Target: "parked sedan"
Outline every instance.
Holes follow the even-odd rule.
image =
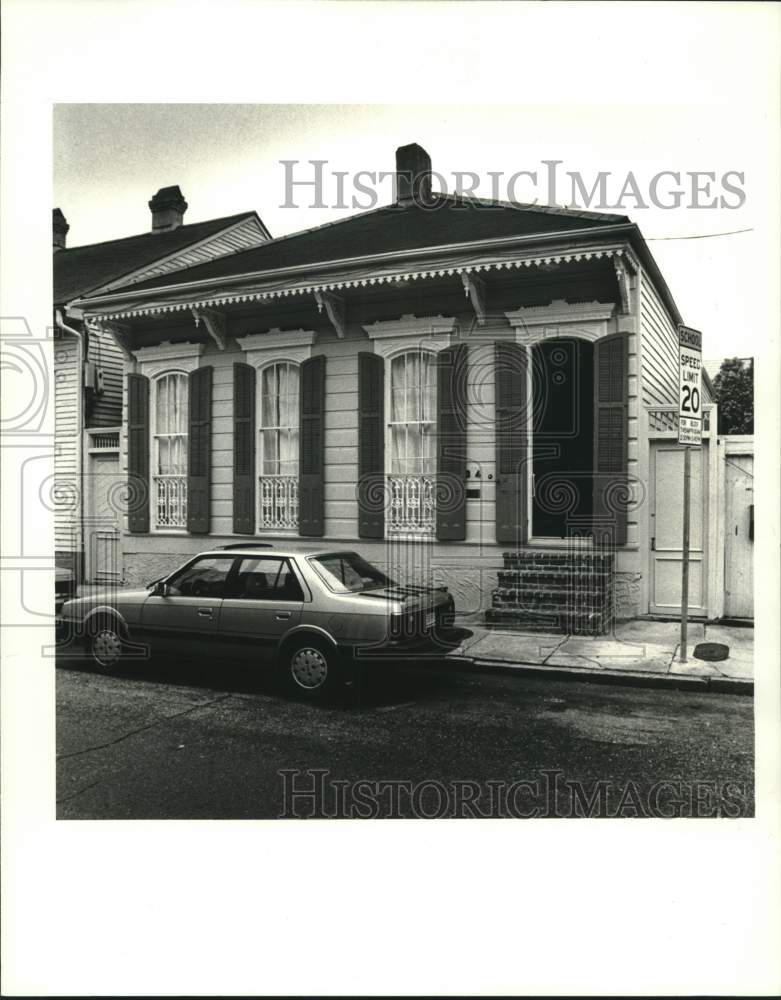
[[[115,669],[124,659],[162,653],[180,658],[205,654],[218,660],[230,658],[257,664],[262,661],[278,664],[289,687],[306,697],[316,698],[335,686],[358,663],[402,655],[443,652],[455,605],[446,588],[400,585],[352,550],[281,551],[266,543],[246,543],[203,552],[168,575],[139,590],[119,590],[66,601],[57,625],[60,637],[83,644],[97,669]]]

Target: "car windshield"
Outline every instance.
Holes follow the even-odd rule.
[[[390,586],[394,586],[394,582],[380,570],[373,566],[355,552],[343,552],[316,557],[310,560],[330,588],[339,593],[354,593],[362,591],[380,589]]]

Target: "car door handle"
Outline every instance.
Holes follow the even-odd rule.
[[[198,616],[202,617],[213,618],[213,608],[202,608],[204,607],[198,609]]]
[[[275,616],[277,620],[286,620],[291,618],[291,611],[285,611],[283,612],[278,612]]]

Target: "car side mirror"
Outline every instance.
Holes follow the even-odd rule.
[[[157,596],[166,597],[169,595],[170,589],[168,584],[162,581],[156,582],[151,591],[151,596]]]

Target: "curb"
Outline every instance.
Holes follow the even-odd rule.
[[[584,667],[565,667],[473,658],[465,656],[445,656],[444,661],[447,665],[465,673],[486,673],[510,675],[542,676],[606,684],[653,688],[667,688],[751,696],[754,692],[754,680],[720,677],[654,673],[642,671],[616,671],[605,668],[595,669]]]

